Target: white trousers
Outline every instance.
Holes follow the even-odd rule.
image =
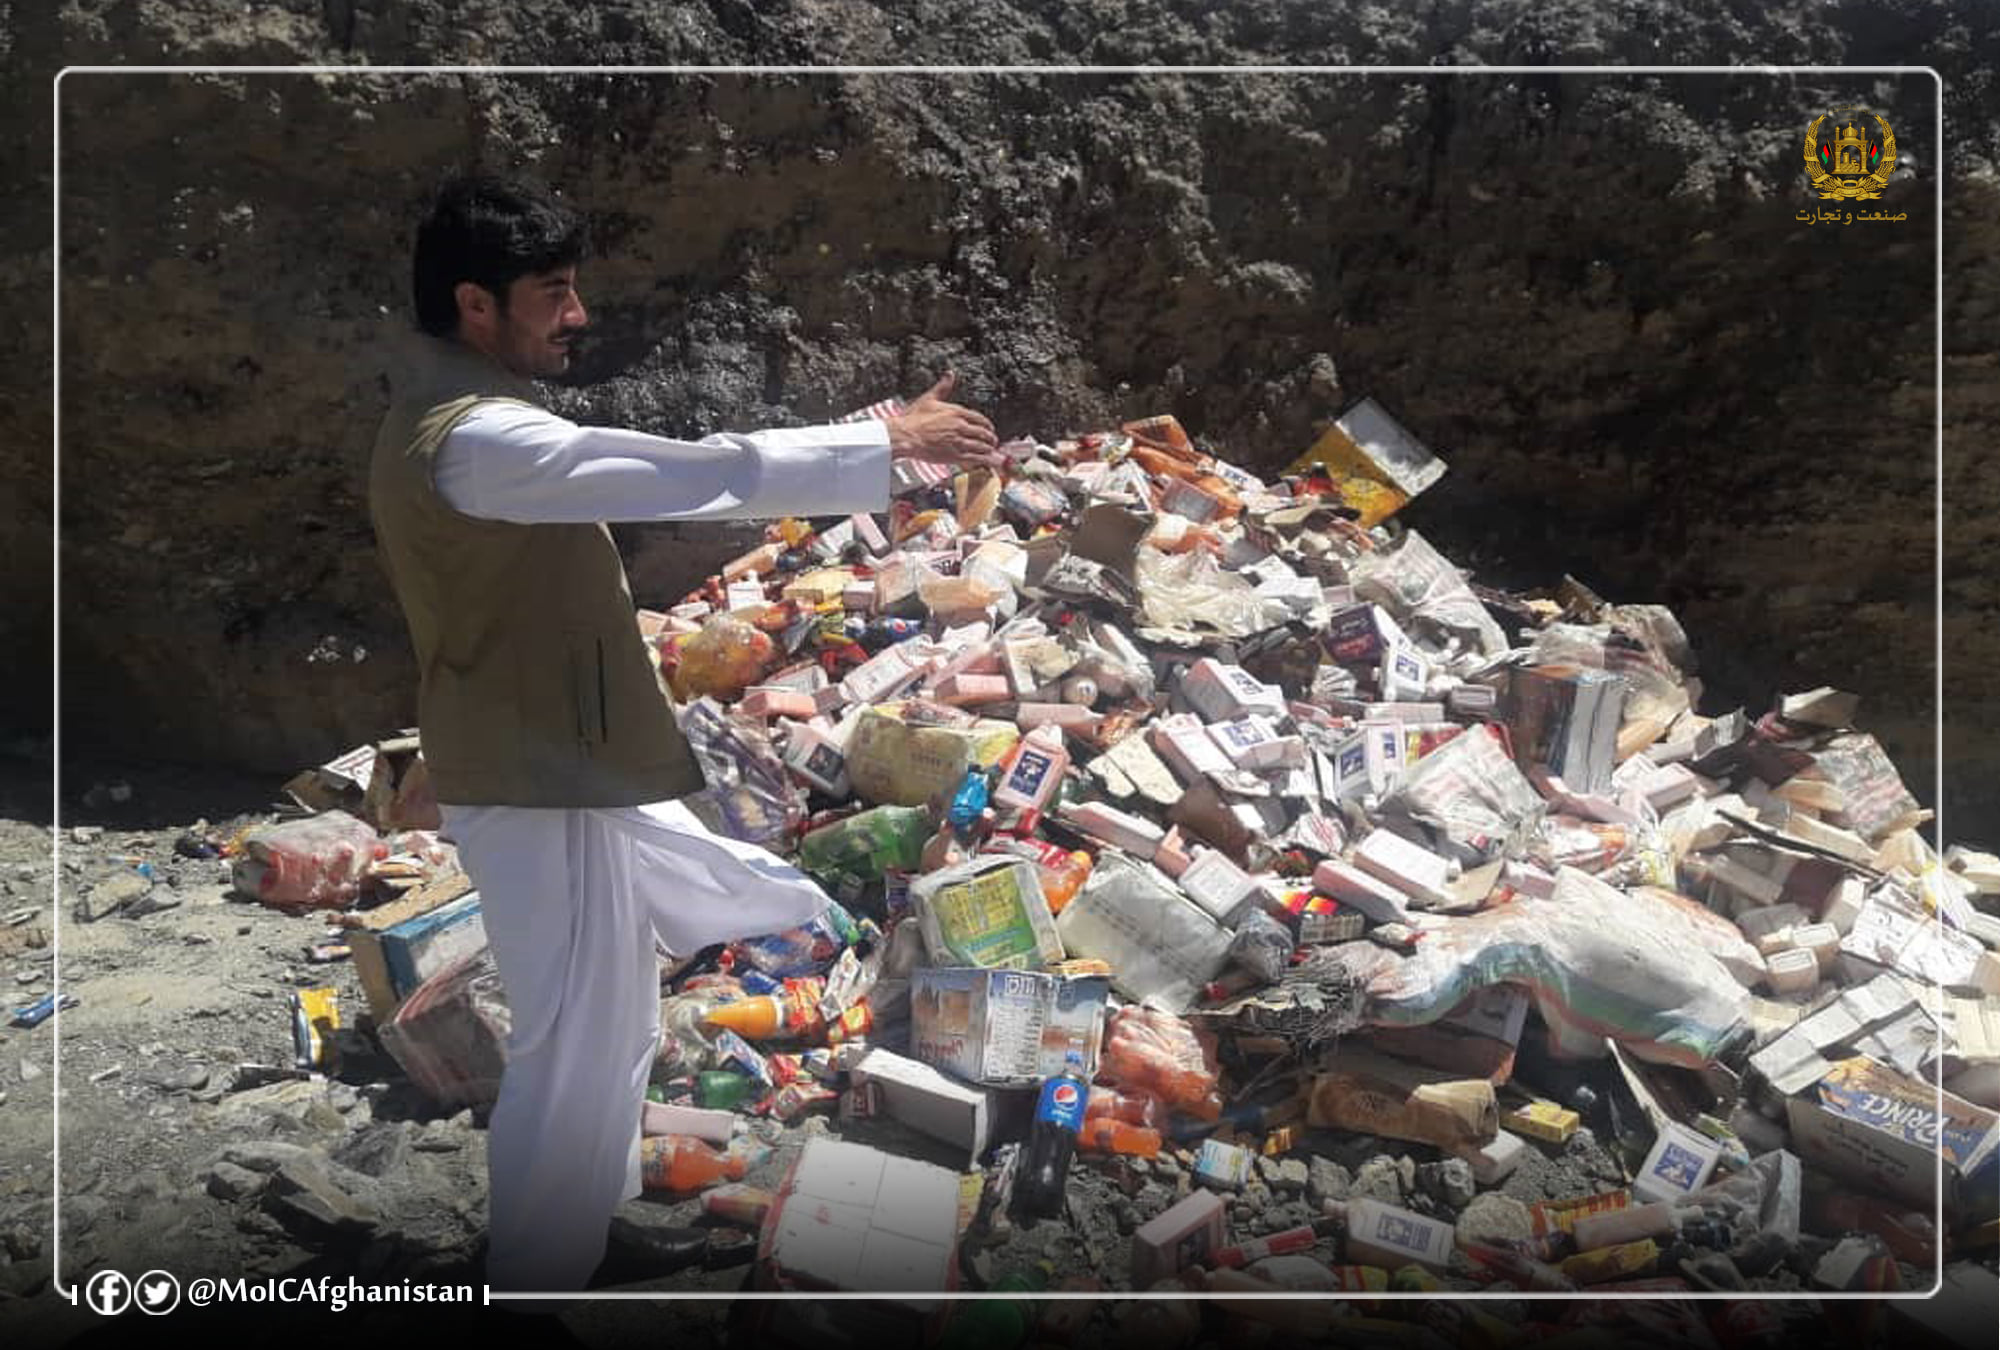
[[[797,927],[824,908],[828,899],[815,882],[761,848],[712,834],[679,802],[625,808],[545,809],[498,806],[442,806],[443,825],[480,897],[485,928],[512,1014],[507,1066],[489,1125],[489,1283],[498,1290],[553,1292],[581,1289],[603,1257],[610,1215],[621,1201],[639,1194],[638,1133],[644,1093],[659,1043],[659,972],[655,936],[672,953],[685,956],[711,944]]]

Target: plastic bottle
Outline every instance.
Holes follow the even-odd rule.
[[[1203,1120],[1216,1120],[1223,1110],[1216,1075],[1209,1067],[1205,1049],[1188,1024],[1171,1013],[1139,1006],[1123,1008],[1113,1015],[1100,1059],[1099,1075],[1123,1087],[1150,1092],[1177,1109]]]
[[[1061,731],[1037,727],[1014,745],[1000,761],[999,785],[991,792],[994,806],[1041,811],[1054,795],[1069,764],[1069,752],[1061,745]]]
[[[1037,1101],[1028,1152],[1016,1190],[1023,1211],[1031,1215],[1049,1217],[1060,1213],[1066,1191],[1068,1171],[1083,1120],[1088,1088],[1081,1053],[1069,1051],[1063,1071],[1045,1080]]]
[[[1043,840],[1005,836],[989,840],[981,846],[980,853],[1002,853],[1025,858],[1034,863],[1045,900],[1052,915],[1059,914],[1081,889],[1093,870],[1094,861],[1089,853],[1082,850],[1067,851]]]
[[[816,1005],[824,987],[820,981],[811,979],[786,980],[783,993],[742,998],[717,1005],[703,1016],[704,1024],[733,1031],[749,1040],[812,1035],[824,1026]]]
[[[991,781],[987,770],[975,765],[968,770],[951,800],[947,814],[948,821],[955,835],[962,840],[970,840],[987,808],[991,793]]]
[[[1092,1086],[1089,1090],[1085,1113],[1086,1119],[1114,1119],[1133,1125],[1157,1129],[1166,1114],[1158,1098],[1142,1092],[1122,1091],[1116,1087]]]
[[[1148,1158],[1157,1157],[1163,1140],[1157,1130],[1106,1116],[1085,1118],[1077,1138],[1078,1146],[1090,1151]]]
[[[664,1135],[641,1140],[641,1183],[645,1189],[686,1193],[696,1192],[723,1181],[740,1181],[747,1171],[749,1159],[742,1154],[721,1152],[701,1140],[685,1135]]]
[[[1024,1341],[1036,1322],[1035,1303],[1026,1299],[983,1299],[961,1302],[955,1308],[938,1343],[938,1350],[1010,1350]],[[1002,1277],[991,1286],[991,1293],[1036,1293],[1048,1287],[1048,1274],[1040,1267]]]

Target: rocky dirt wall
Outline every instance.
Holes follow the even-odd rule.
[[[677,433],[821,418],[924,383],[947,362],[1006,432],[1056,433],[1122,415],[1171,410],[1222,454],[1265,469],[1285,462],[1355,397],[1378,397],[1453,464],[1409,521],[1485,579],[1532,586],[1572,573],[1614,598],[1674,605],[1697,644],[1716,708],[1823,681],[1853,688],[1919,794],[1932,798],[1934,511],[1936,87],[1928,77],[1541,75],[529,77],[207,76],[70,75],[63,86],[63,689],[71,741],[283,772],[409,720],[414,688],[401,626],[371,557],[359,471],[382,399],[380,334],[405,305],[408,231],[424,187],[458,161],[533,169],[590,209],[603,255],[584,274],[595,330],[557,404],[578,417]],[[1995,584],[1985,545],[2000,484],[1981,453],[1996,423],[1995,349],[1993,20],[1919,2],[1806,8],[1634,3],[1599,17],[1587,8],[1453,3],[1404,19],[1385,7],[1136,5],[688,6],[305,3],[253,6],[248,24],[224,23],[224,6],[78,3],[20,23],[6,59],[38,72],[64,61],[1402,61],[1933,61],[1954,131],[1946,239],[1948,801],[1958,838],[2000,826],[1992,732]],[[1904,223],[1804,226],[1803,127],[1830,105],[1877,108],[1895,126],[1903,161],[1887,205]],[[2,533],[9,651],[42,644],[50,474],[32,453],[14,464],[27,519]],[[664,602],[730,552],[741,533],[658,526],[623,530],[640,599]],[[0,292],[23,309],[46,303],[47,225],[23,221],[0,235]],[[0,407],[15,445],[47,445],[46,402]],[[10,367],[46,369],[48,334],[29,324]]]

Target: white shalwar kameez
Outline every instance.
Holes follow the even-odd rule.
[[[710,833],[681,803],[669,801],[631,807],[558,809],[441,804],[443,824],[481,898],[485,927],[512,1014],[508,1062],[489,1127],[489,1281],[496,1289],[551,1292],[581,1289],[603,1256],[610,1216],[620,1201],[639,1195],[638,1122],[660,1035],[656,939],[674,954],[802,924],[828,903],[817,884],[766,850]],[[881,511],[889,499],[890,460],[886,425],[873,421],[676,441],[620,429],[586,428],[533,406],[495,402],[478,405],[455,426],[435,457],[434,484],[448,505],[469,515],[524,523],[723,519]]]

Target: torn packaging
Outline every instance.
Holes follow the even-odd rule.
[[[1521,898],[1495,909],[1436,921],[1412,955],[1402,956],[1371,943],[1351,943],[1324,950],[1322,959],[1338,964],[1358,980],[1368,997],[1363,1019],[1377,1025],[1421,1025],[1443,1018],[1475,991],[1497,983],[1517,983],[1531,990],[1543,1019],[1558,1031],[1616,1039],[1642,1059],[1700,1069],[1747,1033],[1742,985],[1694,937],[1688,912],[1645,892],[1623,893],[1574,868],[1559,871],[1554,899]]]

